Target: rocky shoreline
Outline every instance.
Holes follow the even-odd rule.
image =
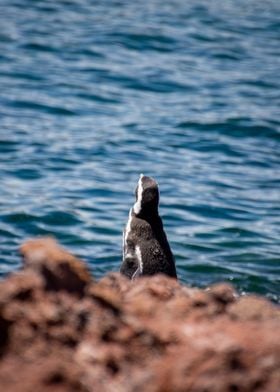
[[[185,286],[175,280],[162,275],[157,275],[131,281],[117,273],[110,273],[97,282],[90,275],[85,264],[59,247],[53,239],[38,239],[26,243],[20,249],[23,259],[23,271],[12,274],[0,283],[0,385],[2,391],[24,392],[31,391],[53,391],[172,392],[239,392],[259,391],[280,392],[280,312],[278,307],[262,297],[252,296],[238,296],[233,287],[227,284],[218,284],[202,290]]]

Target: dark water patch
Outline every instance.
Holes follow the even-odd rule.
[[[267,126],[262,125],[246,124],[247,120],[231,118],[227,122],[221,123],[201,123],[185,121],[178,124],[176,127],[186,129],[195,129],[200,131],[209,132],[215,131],[219,134],[224,134],[236,137],[236,138],[249,137],[271,137],[279,141],[280,139],[280,134],[277,130]]]
[[[41,111],[49,113],[54,115],[73,116],[77,114],[75,111],[68,109],[60,107],[56,107],[44,104],[33,102],[28,101],[15,100],[9,104],[17,109],[21,109],[25,110],[27,109],[33,111]]]
[[[217,51],[212,54],[212,56],[213,58],[224,61],[231,61],[229,62],[235,61],[239,61],[243,58],[242,55],[243,54],[228,52],[230,53],[223,52],[219,52]]]
[[[239,289],[239,291],[245,294],[250,292],[257,293],[262,295],[266,295],[275,302],[279,303],[280,297],[278,288],[280,283],[280,280],[278,279],[274,282],[272,282],[264,277],[264,278],[260,275],[251,277],[248,279],[245,274],[241,279],[237,279],[233,281]],[[268,292],[268,287],[270,288]]]
[[[147,91],[149,91],[157,93],[169,93],[183,91],[188,92],[193,91],[192,87],[174,82],[166,80],[165,80],[161,82],[157,82],[152,80],[148,80],[146,81],[141,83],[137,82],[132,83],[127,85],[126,87],[133,89]]]
[[[16,141],[12,140],[1,140],[0,138],[0,153],[3,154],[14,152],[18,149],[19,145],[20,144]]]
[[[36,8],[37,8],[41,11],[47,13],[57,13],[58,9],[57,10],[57,6],[49,4],[50,5],[44,4],[44,5],[39,2],[37,3],[39,4],[35,4]]]
[[[207,42],[207,43],[211,42],[215,42],[216,41],[216,37],[212,36],[208,36],[204,34],[200,33],[194,33],[189,36],[194,39],[196,41]]]
[[[2,243],[3,239],[8,240],[12,238],[16,238],[17,236],[17,234],[11,230],[3,229],[5,228],[0,228],[0,243]]]
[[[209,149],[211,149],[212,153],[219,152],[228,157],[243,157],[244,154],[236,149],[236,147],[234,148],[229,145],[228,144],[219,142],[219,143],[215,142],[205,141],[200,141],[192,143],[191,143],[194,148],[199,151],[204,152],[209,152]],[[187,143],[186,146],[187,148]]]
[[[141,33],[120,33],[112,35],[112,39],[120,43],[129,49],[139,50],[144,52],[148,50],[155,50],[161,52],[168,52],[173,51],[176,44],[176,40],[171,37],[163,35],[158,35],[156,32],[152,33],[151,34],[145,33],[147,34]]]
[[[40,172],[38,170],[30,168],[23,168],[21,169],[13,170],[11,174],[16,177],[17,177],[22,180],[36,180],[41,178],[42,176]]]
[[[0,76],[13,78],[14,79],[26,80],[31,81],[43,81],[47,79],[42,75],[37,74],[34,72],[31,74],[27,72],[22,72],[16,71],[18,72],[13,71],[13,72],[4,71],[0,71]]]
[[[80,221],[77,216],[76,217],[73,213],[69,213],[62,211],[53,211],[41,217],[41,219],[44,223],[45,224],[53,226],[70,226],[77,225],[81,222]]]
[[[30,50],[32,51],[53,52],[57,52],[61,49],[50,45],[45,45],[38,43],[34,42],[32,43],[26,43],[22,45],[22,48],[28,51]]]
[[[111,104],[117,104],[121,103],[121,101],[116,99],[114,99],[111,97],[107,97],[95,94],[85,93],[78,93],[76,96],[83,99],[89,100],[95,102],[99,102]]]
[[[199,264],[194,265],[188,266],[188,271],[193,272],[200,273],[202,269],[202,271],[207,274],[208,272],[209,274],[213,273],[215,274],[220,272],[223,273],[228,273],[228,269],[224,267],[222,267],[215,265]]]
[[[249,86],[258,87],[258,88],[267,89],[277,89],[280,87],[277,84],[265,81],[266,80],[261,80],[257,79],[259,80],[243,80],[243,83]]]
[[[87,47],[85,48],[79,48],[79,50],[77,51],[79,55],[83,55],[87,57],[91,57],[101,59],[105,59],[106,56],[101,52]]]
[[[48,160],[47,164],[57,165],[62,164],[67,165],[72,168],[73,168],[73,166],[80,164],[80,160],[78,158],[74,158],[74,156],[73,155],[67,156],[68,155],[64,155],[62,156],[54,156],[50,159]]]
[[[108,80],[117,84],[121,83],[124,87],[128,89],[141,91],[145,92],[164,93],[169,93],[181,91],[189,92],[192,91],[192,87],[188,85],[181,84],[173,81],[167,80],[161,80],[157,78],[151,78],[141,79],[115,74],[105,74],[105,80]]]
[[[222,274],[229,275],[229,270],[226,268],[222,266],[205,264],[201,264],[197,263],[198,264],[194,264],[188,265],[187,271],[188,273],[203,274],[210,274],[217,275]]]
[[[215,246],[211,245],[213,244],[205,245],[193,243],[192,244],[189,240],[186,245],[187,250],[191,252],[192,251],[202,252],[206,254],[211,253],[216,253],[219,251],[219,247]]]
[[[5,32],[0,32],[0,42],[3,43],[12,43],[15,39],[15,38],[8,34],[5,34]],[[5,56],[2,57],[5,58]]]
[[[15,224],[19,224],[21,225],[30,222],[35,221],[39,218],[35,215],[33,215],[29,213],[22,212],[19,212],[15,213],[1,214],[1,220],[6,223]]]

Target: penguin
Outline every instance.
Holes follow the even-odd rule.
[[[163,228],[163,224],[158,212],[159,198],[159,190],[157,182],[152,178],[141,174],[135,192],[136,200],[133,206],[130,210],[128,220],[123,235],[123,260],[120,268],[120,272],[129,278],[133,280],[141,276],[162,273],[176,279],[177,277],[175,261]]]

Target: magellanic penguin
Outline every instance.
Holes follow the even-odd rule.
[[[177,278],[175,263],[166,235],[164,231],[162,221],[158,213],[159,197],[159,191],[157,182],[152,178],[141,174],[138,183],[136,190],[136,201],[133,207],[130,209],[128,221],[123,234],[123,259],[120,272],[129,278],[134,279],[143,275],[153,275],[158,273],[162,273],[174,278]]]

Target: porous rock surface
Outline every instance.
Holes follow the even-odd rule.
[[[219,392],[280,391],[280,309],[262,297],[250,296],[239,297],[229,284],[218,284],[204,290],[187,287],[172,279],[161,275],[130,281],[117,273],[110,273],[97,283],[90,275],[85,264],[59,247],[52,238],[29,241],[20,248],[23,259],[23,270],[10,276],[0,283],[0,391],[27,392],[101,391],[116,392]]]

